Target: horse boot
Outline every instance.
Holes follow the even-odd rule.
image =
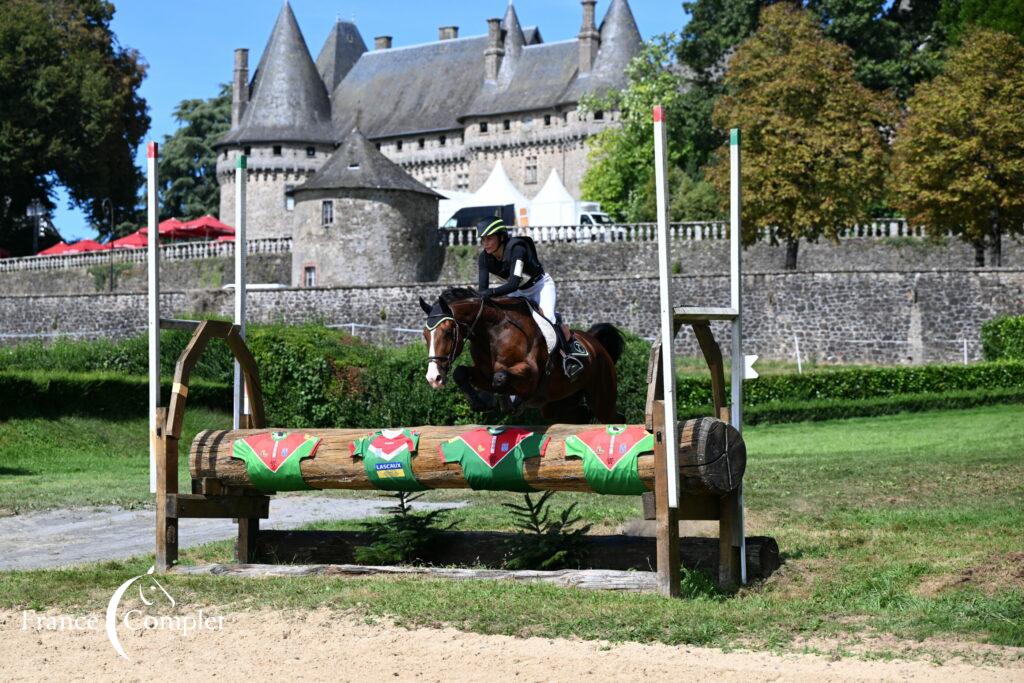
[[[579,342],[573,338],[571,342],[559,315],[554,326],[558,345],[558,349],[562,359],[562,365],[565,376],[571,382],[575,380],[585,367],[581,357],[585,359],[589,355]]]

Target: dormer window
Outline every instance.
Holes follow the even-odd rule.
[[[479,129],[480,133],[485,134],[488,132],[488,123],[486,122],[481,122],[479,125]]]
[[[273,155],[276,156],[282,156],[282,146],[280,145],[276,145],[274,146],[273,147]]]

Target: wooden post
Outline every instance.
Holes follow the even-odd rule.
[[[734,588],[740,584],[742,578],[740,545],[742,541],[741,532],[741,505],[740,492],[737,490],[720,497],[719,550],[720,554],[718,583],[721,588],[726,589]]]
[[[680,593],[679,508],[670,506],[668,493],[669,479],[667,445],[664,427],[664,403],[657,399],[653,413],[654,421],[655,451],[655,479],[656,533],[657,583],[659,592],[666,597],[677,597]]]
[[[166,571],[178,561],[178,519],[168,515],[168,494],[178,494],[178,439],[167,433],[167,409],[162,407],[156,410],[156,427],[152,435],[156,459],[156,492],[155,496],[156,518],[156,533],[155,564],[157,571]]]
[[[235,557],[236,561],[240,563],[251,563],[255,561],[255,553],[257,536],[259,532],[259,518],[238,518],[238,533]]]

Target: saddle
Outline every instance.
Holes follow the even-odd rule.
[[[554,357],[556,348],[562,358],[562,368],[565,375],[570,381],[574,381],[584,368],[589,356],[588,352],[562,320],[560,314],[556,313],[556,319],[553,323],[542,314],[537,304],[530,300],[523,298],[547,344],[549,355],[549,360]]]

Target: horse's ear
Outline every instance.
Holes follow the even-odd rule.
[[[419,303],[423,311],[429,315],[432,309],[431,305],[426,302],[421,296],[419,299]]]

